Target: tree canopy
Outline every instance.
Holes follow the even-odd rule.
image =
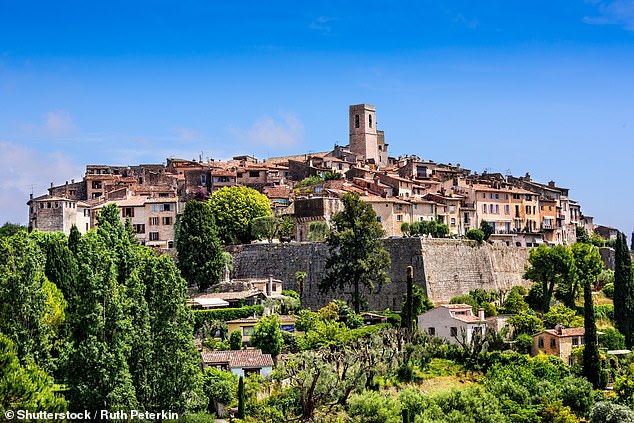
[[[243,186],[233,186],[229,187],[224,187],[212,194],[208,201],[214,216],[220,239],[226,244],[247,243],[254,239],[251,229],[253,219],[265,216],[269,216],[272,214],[270,200],[263,194],[251,188]]]
[[[178,266],[182,275],[188,283],[196,285],[200,292],[219,282],[223,274],[224,268],[224,261],[211,207],[208,203],[192,200],[186,204],[185,209],[178,223],[178,235],[176,239],[176,247],[178,254]]]
[[[362,300],[360,289],[362,285],[372,292],[376,287],[389,282],[388,270],[391,262],[389,254],[384,247],[381,238],[384,234],[382,227],[377,221],[376,216],[371,206],[361,200],[358,194],[347,193],[342,198],[344,210],[334,215],[332,219],[333,230],[328,234],[327,241],[330,254],[326,261],[326,273],[319,286],[322,291],[334,290],[336,288],[353,288],[352,301],[356,312],[359,313]]]
[[[530,250],[529,261],[530,267],[525,271],[524,278],[529,279],[537,283],[541,284],[542,293],[541,304],[542,309],[545,313],[549,310],[553,292],[557,283],[563,283],[567,280],[571,280],[574,276],[574,259],[570,250],[563,246],[548,247],[542,244],[536,249]]]

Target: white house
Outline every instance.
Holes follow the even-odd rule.
[[[479,309],[479,315],[475,316],[472,311],[472,306],[465,304],[448,304],[441,305],[425,313],[418,316],[418,329],[434,336],[438,336],[446,339],[453,343],[458,343],[463,342],[463,338],[469,344],[472,340],[474,335],[479,334],[485,335],[486,329],[486,322],[484,316],[484,309]]]

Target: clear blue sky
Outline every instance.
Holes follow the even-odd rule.
[[[634,0],[501,1],[485,2],[461,1],[253,1],[231,2],[177,1],[40,2],[0,0],[0,221],[26,222],[28,193],[44,194],[49,183],[81,178],[86,163],[130,164],[163,162],[166,157],[226,159],[241,153],[263,157],[331,149],[334,143],[347,144],[347,109],[349,104],[370,103],[377,106],[377,126],[385,131],[391,155],[416,154],[425,159],[455,163],[479,172],[485,169],[518,175],[528,172],[538,181],[552,180],[571,189],[571,195],[596,222],[615,226],[628,233],[634,228],[631,168],[634,162]]]

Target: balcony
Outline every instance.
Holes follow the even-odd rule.
[[[544,230],[553,230],[554,228],[552,224],[553,223],[544,223],[541,225],[541,229]]]

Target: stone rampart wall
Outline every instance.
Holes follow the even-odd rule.
[[[406,269],[410,264],[414,269],[414,282],[422,288],[433,302],[447,302],[453,297],[477,288],[494,289],[509,289],[514,285],[530,286],[522,277],[528,257],[528,249],[484,244],[479,246],[474,241],[404,238],[384,240],[385,245],[392,258],[390,273],[391,283],[377,289],[374,294],[365,294],[370,309],[381,310],[387,308],[399,310],[406,287]],[[230,249],[234,259],[233,278],[258,278],[272,276],[283,281],[284,289],[298,290],[295,281],[295,273],[300,270],[307,273],[302,300],[303,304],[314,309],[324,306],[333,298],[350,299],[351,289],[325,294],[320,293],[317,286],[325,271],[324,267],[328,252],[327,245],[320,243],[290,243],[286,244],[257,244],[237,246]]]

